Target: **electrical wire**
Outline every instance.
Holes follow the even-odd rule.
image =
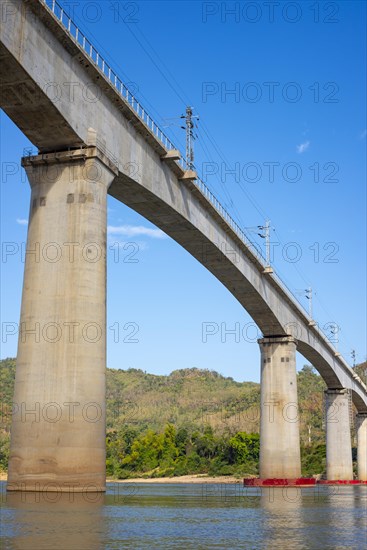
[[[142,42],[127,22],[123,19],[124,24],[153,64],[167,84],[183,105],[192,104],[192,102],[175,77],[136,23],[134,27],[140,34],[142,38],[146,43],[170,77],[170,80]],[[230,163],[206,125],[204,121],[200,121],[200,127],[216,153],[223,162],[230,167]],[[254,208],[263,219],[268,219],[269,217],[244,186],[243,182],[237,181],[240,189]],[[234,201],[229,191],[217,174],[216,175],[219,183],[228,199],[229,203],[228,207],[234,212],[235,216],[242,226],[245,227],[241,217],[235,206]],[[105,51],[103,47],[91,32],[88,31],[88,35],[92,37],[94,42],[104,54],[106,58],[111,60],[111,64],[117,67],[123,76],[129,80],[128,76],[118,63]],[[157,115],[161,121],[166,120],[139,90],[139,95],[150,108]],[[198,141],[211,162],[214,162],[208,148],[203,140]],[[293,266],[305,284],[309,286],[311,282],[306,279],[301,271],[294,262]],[[283,241],[276,229],[275,234],[281,246]],[[329,314],[317,296],[316,298],[320,305],[327,315]],[[176,141],[182,141],[176,136],[174,131],[170,129],[171,134],[173,134]],[[275,271],[280,275],[278,267]],[[78,21],[78,16],[73,17]],[[280,276],[284,279],[284,275]]]
[[[128,83],[136,84],[128,75],[118,62],[117,60],[113,58],[109,52],[107,51],[90,30],[89,28],[87,32],[83,29],[84,22],[73,12],[73,18],[82,32],[87,36],[93,39],[93,43],[97,46],[99,50],[104,56],[107,62],[112,66],[112,65],[118,69],[120,74],[123,76],[126,83],[124,84],[128,87]],[[162,122],[164,121],[164,118],[158,111],[150,102],[148,98],[143,94],[139,88],[138,92],[131,94],[138,98],[142,98],[144,103],[149,106],[149,110],[153,113],[154,112],[158,119]],[[173,134],[175,141],[179,141],[178,136],[174,134],[174,131],[170,130],[171,134]],[[65,0],[61,0],[61,4],[62,2]],[[124,21],[125,25],[127,23]],[[67,13],[67,10],[64,12]]]

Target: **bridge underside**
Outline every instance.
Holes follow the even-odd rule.
[[[0,51],[1,106],[12,120],[41,152],[61,151],[86,145],[88,129],[93,125],[98,136],[119,162],[119,173],[108,190],[109,194],[133,209],[160,228],[188,251],[225,285],[255,321],[265,336],[284,336],[291,332],[298,342],[297,349],[319,372],[329,388],[348,388],[352,390],[353,401],[359,412],[367,412],[367,395],[345,364],[317,334],[272,277],[263,274],[261,265],[196,187],[193,182],[181,182],[178,177],[182,171],[178,166],[162,162],[163,147],[111,87],[108,81],[44,8],[37,10],[36,16],[31,12],[32,6],[41,6],[37,0],[13,0],[9,2],[14,8],[14,14],[2,28]],[[99,86],[103,95],[97,103],[78,103],[62,98],[55,98],[55,88],[49,84],[65,82]],[[123,166],[134,162],[139,168],[139,177],[133,178]],[[296,333],[289,329],[296,325]]]
[[[237,270],[215,243],[208,239],[184,217],[178,215],[177,211],[154,195],[147,189],[124,175],[120,174],[114,181],[109,190],[109,194],[134,210],[161,229],[178,243],[209,270],[232,294],[237,299],[258,325],[264,336],[286,336],[286,332],[274,314],[269,312],[268,305],[259,300],[259,296],[257,292],[247,279]],[[303,355],[308,362],[316,368],[329,388],[340,388],[344,387],[334,370],[323,356],[307,342],[298,339],[297,351]],[[367,406],[363,399],[357,392],[353,391],[352,398],[357,410],[362,411],[367,410]],[[191,190],[196,191],[194,184]]]
[[[83,142],[57,108],[57,102],[53,103],[49,97],[29,75],[22,66],[10,53],[3,44],[0,44],[0,70],[1,92],[1,107],[11,119],[22,131],[31,142],[42,152],[63,150],[69,147],[79,147]],[[52,86],[45,85],[45,90],[53,93]]]

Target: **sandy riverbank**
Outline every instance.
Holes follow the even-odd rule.
[[[240,479],[230,476],[224,476],[212,477],[204,475],[187,475],[174,477],[152,478],[135,478],[123,480],[111,479],[107,479],[107,482],[124,483],[193,483],[199,484],[200,483],[242,483],[242,479]],[[0,476],[0,481],[7,481],[7,474],[1,471]]]
[[[232,483],[230,484],[238,483],[242,484],[242,480],[231,476],[224,476],[212,477],[204,475],[186,475],[182,476],[172,477],[150,478],[135,478],[123,480],[113,479],[107,479],[107,482],[128,483],[168,483],[172,484],[177,483],[193,483],[197,484],[208,483]]]

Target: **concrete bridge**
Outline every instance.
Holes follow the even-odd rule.
[[[358,478],[367,480],[367,388],[261,257],[245,235],[193,171],[186,170],[179,152],[130,93],[112,69],[57,3],[51,0],[11,0],[3,4],[0,59],[2,108],[38,149],[38,154],[21,159],[32,189],[17,361],[8,489],[40,490],[48,488],[100,491],[105,489],[105,401],[106,269],[105,262],[107,193],[129,206],[159,227],[188,251],[228,288],[261,329],[261,431],[260,476],[264,478],[297,478],[301,475],[296,369],[296,349],[317,369],[326,383],[327,431],[327,475],[329,479],[352,479],[349,395],[357,409],[358,457]],[[61,246],[69,251],[55,262]],[[77,90],[88,91],[82,99]]]

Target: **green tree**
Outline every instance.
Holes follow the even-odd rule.
[[[171,424],[167,424],[164,431],[162,438],[161,445],[161,451],[159,457],[160,461],[160,465],[168,467],[173,465],[179,454],[179,451],[176,445],[176,431],[175,427]]]
[[[301,439],[302,443],[310,445],[315,442],[315,443],[323,441],[324,437],[323,422],[323,392],[326,387],[324,382],[320,376],[316,373],[312,366],[306,365],[302,369],[298,374],[298,388],[299,404],[300,426]]]
[[[244,432],[238,432],[236,435],[230,438],[229,442],[230,460],[234,461],[232,463],[245,464],[248,462],[254,462],[259,460],[260,443],[259,434],[248,434]]]
[[[216,444],[216,440],[214,436],[213,430],[211,426],[205,426],[203,434],[197,433],[193,435],[193,440],[196,452],[197,452],[198,456],[208,458],[212,458],[216,453],[217,448]]]

